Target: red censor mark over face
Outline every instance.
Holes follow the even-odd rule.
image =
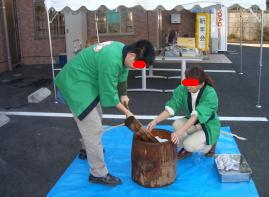
[[[199,80],[198,80],[194,78],[187,78],[189,79],[184,79],[182,82],[183,85],[186,86],[198,86],[199,84]]]
[[[146,67],[146,65],[145,61],[143,61],[137,60],[139,61],[134,61],[133,66],[134,68],[141,69]]]

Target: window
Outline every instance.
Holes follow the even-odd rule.
[[[34,0],[34,13],[35,33],[35,37],[38,38],[47,38],[48,36],[47,17],[44,2],[44,0]],[[53,19],[53,21],[50,25],[51,29],[51,33],[52,37],[62,37],[65,35],[64,16],[62,13],[51,10],[50,10],[49,14],[50,16],[50,20]]]
[[[133,33],[133,15],[132,11],[127,8],[121,7],[117,9],[113,10],[108,10],[104,7],[102,7],[96,11],[96,18],[98,26],[99,33],[102,34],[107,34],[105,33],[112,34],[118,34]]]

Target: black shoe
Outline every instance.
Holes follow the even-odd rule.
[[[79,154],[79,156],[78,157],[83,160],[86,160],[87,158],[86,150],[84,149],[80,149]]]
[[[109,173],[103,177],[96,177],[91,174],[90,174],[89,178],[89,182],[95,183],[99,183],[105,185],[111,186],[115,186],[122,183],[120,179],[116,177],[111,175]]]

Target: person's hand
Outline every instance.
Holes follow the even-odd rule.
[[[125,114],[127,119],[129,117],[131,116],[133,116],[135,115],[131,112],[129,111]]]
[[[129,97],[126,95],[122,96],[120,98],[122,104],[127,108],[128,108],[129,101]]]
[[[173,132],[171,135],[171,139],[172,143],[177,144],[178,144],[180,140],[179,141],[179,137],[178,137],[176,132]]]
[[[152,129],[155,128],[156,124],[157,126],[157,121],[155,119],[151,121],[147,126],[147,131],[150,132],[151,132]]]
[[[179,144],[180,140],[182,140],[183,136],[183,133],[179,130],[177,131],[172,133],[171,136],[171,141],[175,144]]]

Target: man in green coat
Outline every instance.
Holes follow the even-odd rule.
[[[148,131],[150,131],[160,122],[174,115],[182,109],[186,117],[177,120],[173,123],[174,131],[171,136],[171,141],[182,148],[177,155],[178,159],[182,159],[193,152],[202,151],[208,156],[213,156],[215,149],[215,145],[220,134],[220,121],[217,114],[218,106],[218,98],[215,90],[213,87],[213,81],[210,76],[205,73],[200,67],[194,67],[186,71],[186,79],[182,81],[182,85],[180,85],[174,90],[172,98],[165,104],[165,110],[156,118],[147,125]]]
[[[133,115],[126,106],[128,105],[129,99],[127,95],[127,86],[128,68],[134,68],[141,67],[141,62],[143,63],[142,67],[148,65],[152,64],[155,57],[154,49],[151,43],[146,40],[141,40],[129,45],[114,41],[109,41],[96,44],[84,49],[68,62],[57,76],[55,80],[56,85],[70,109],[74,115],[77,124],[86,150],[88,162],[90,167],[90,172],[89,181],[95,183],[99,183],[107,185],[116,185],[121,183],[120,179],[109,174],[104,160],[103,148],[101,140],[102,134],[102,112],[101,107],[115,107],[128,117]]]

